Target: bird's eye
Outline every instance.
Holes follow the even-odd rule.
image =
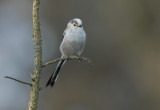
[[[76,26],[75,23],[74,26]]]

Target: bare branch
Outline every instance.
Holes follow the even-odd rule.
[[[7,78],[18,82],[26,85],[32,86],[32,84],[30,83],[19,80],[8,76],[4,76],[4,78]]]
[[[39,14],[40,0],[33,0],[33,10],[32,14],[33,22],[33,38],[34,48],[35,54],[34,63],[34,67],[32,77],[32,86],[30,96],[30,100],[28,106],[28,110],[37,110],[38,101],[39,93],[40,89],[39,88],[40,75],[42,67],[42,41],[41,34],[40,25]]]
[[[82,61],[83,60],[89,63],[93,64],[91,60],[88,58],[75,56],[70,56],[72,57],[64,58],[58,58],[45,63],[45,64],[42,65],[42,67],[45,67],[52,64],[62,60],[77,60]]]

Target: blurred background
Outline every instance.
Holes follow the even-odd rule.
[[[87,57],[92,59],[94,65],[91,65],[85,62],[70,61],[65,64],[57,81],[53,88],[46,88],[45,85],[51,74],[55,70],[56,64],[45,67],[42,71],[40,85],[42,88],[39,95],[39,99],[38,110],[160,110],[160,42],[160,6],[160,1],[156,0],[41,0],[40,11],[41,30],[43,42],[43,63],[60,57],[59,46],[63,38],[62,34],[68,22],[73,18],[80,17],[83,21],[84,28],[87,34],[87,42],[82,56]],[[4,79],[5,74],[6,75],[29,82],[31,81],[31,74],[33,67],[34,53],[32,39],[32,0],[0,0],[0,110],[27,110],[30,92],[30,87],[8,79]]]

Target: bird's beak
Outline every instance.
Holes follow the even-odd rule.
[[[77,26],[80,27],[82,27],[82,25]]]

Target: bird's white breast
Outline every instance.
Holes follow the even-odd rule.
[[[85,30],[84,32],[83,28],[78,28],[74,29],[66,30],[63,41],[62,42],[60,49],[62,54],[65,56],[80,55],[82,52],[85,45],[86,37]]]

